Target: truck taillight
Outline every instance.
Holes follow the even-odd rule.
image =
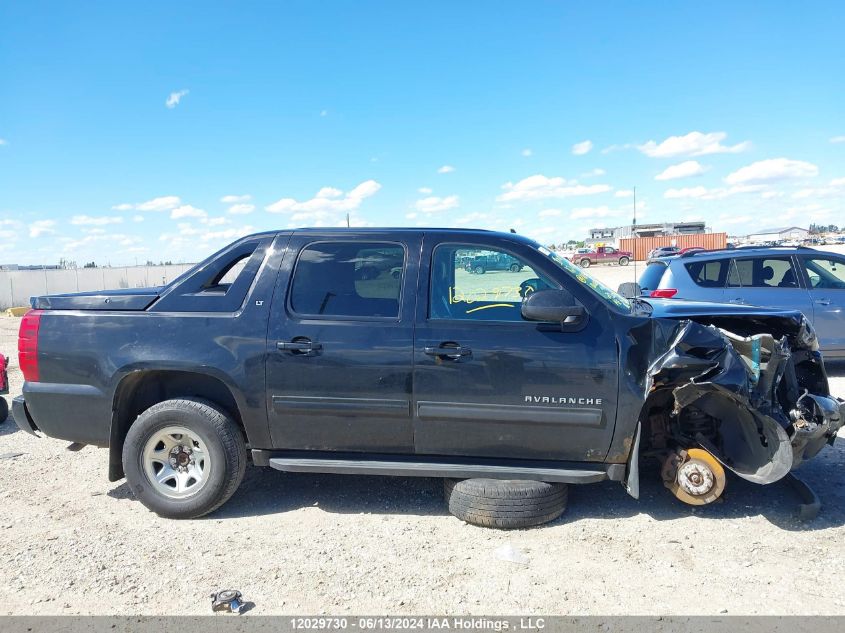
[[[656,289],[651,291],[649,296],[655,298],[672,298],[677,294],[678,290],[673,288],[664,288],[662,289]]]
[[[19,366],[25,381],[34,382],[39,382],[38,353],[38,336],[42,311],[40,310],[30,310],[23,317],[20,326],[19,333],[18,346]]]

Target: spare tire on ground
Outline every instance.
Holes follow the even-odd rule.
[[[471,524],[487,527],[507,529],[531,527],[554,520],[562,514],[566,506],[568,489],[567,484],[522,480],[471,479],[462,480],[444,479],[444,491],[449,510],[456,517]]]

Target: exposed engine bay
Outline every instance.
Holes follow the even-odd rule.
[[[643,418],[643,454],[658,457],[663,462],[662,475],[665,484],[680,500],[696,505],[708,504],[720,496],[725,486],[724,467],[752,483],[767,484],[780,480],[804,460],[814,457],[826,444],[832,444],[845,418],[845,402],[831,396],[816,337],[809,323],[802,317],[763,315],[754,317],[698,316],[677,322],[655,318],[652,345],[664,344],[663,351],[648,365],[644,387],[647,398]]]

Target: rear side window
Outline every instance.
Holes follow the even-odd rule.
[[[735,259],[734,265],[728,276],[728,285],[732,287],[788,288],[798,288],[798,276],[791,259],[787,257],[772,257],[764,258]]]
[[[300,253],[292,281],[290,305],[294,312],[308,316],[324,316],[378,318],[398,318],[401,285],[405,264],[405,252],[402,246],[394,243],[332,242],[320,242],[308,245]]]
[[[698,286],[712,288],[720,288],[725,286],[730,260],[724,259],[725,260],[703,261],[696,261],[686,264],[685,267],[691,278]]]
[[[663,275],[667,268],[666,264],[660,263],[652,263],[647,265],[638,282],[642,291],[651,290],[658,288]]]

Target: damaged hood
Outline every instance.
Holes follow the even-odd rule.
[[[671,417],[684,421],[684,416],[712,421],[718,431],[708,436],[690,430],[686,440],[705,449],[736,474],[755,483],[770,483],[783,477],[806,457],[810,457],[832,440],[842,423],[842,404],[831,397],[814,333],[801,312],[693,301],[648,299],[641,308],[646,313],[651,306],[650,318],[631,334],[638,342],[628,350],[629,367],[640,366],[644,398],[660,389],[670,393]]]

